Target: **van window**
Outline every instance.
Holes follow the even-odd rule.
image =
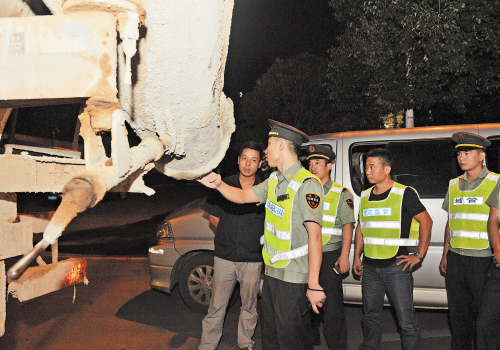
[[[491,146],[487,148],[486,155],[486,163],[489,170],[496,173],[500,173],[500,136],[495,136],[488,139],[492,142]]]
[[[448,187],[449,180],[458,176],[459,171],[454,152],[451,139],[435,139],[432,140],[390,141],[386,143],[354,144],[351,148],[351,162],[350,166],[352,187],[355,193],[359,196],[362,190],[371,187],[364,174],[365,158],[365,154],[370,150],[376,148],[386,148],[392,153],[394,160],[391,175],[394,181],[401,183],[405,185],[414,187],[422,198],[444,198]]]

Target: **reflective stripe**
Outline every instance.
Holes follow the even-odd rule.
[[[338,228],[328,228],[322,227],[321,231],[322,235],[326,236],[327,235],[342,236],[342,229]]]
[[[363,237],[364,244],[378,245],[391,246],[418,246],[420,240],[416,239],[409,239],[387,238],[365,237],[364,239]]]
[[[450,237],[457,237],[466,238],[489,240],[488,233],[486,232],[469,231],[459,230],[451,230],[450,233]]]
[[[361,198],[363,198],[369,195],[370,191],[368,190],[364,191],[361,193]]]
[[[449,219],[452,220],[465,220],[482,221],[487,222],[488,220],[489,215],[488,214],[468,213],[451,213],[453,214],[449,214]]]
[[[399,229],[400,227],[400,222],[398,221],[368,221],[364,222],[360,222],[361,228],[373,228],[392,229]]]
[[[339,187],[333,186],[330,189],[330,191],[337,192],[335,193],[340,193],[342,192],[344,188],[343,187]]]
[[[308,254],[308,246],[307,244],[298,248],[286,252],[282,252],[275,249],[271,247],[266,243],[264,243],[264,247],[265,251],[272,255],[273,255],[270,259],[271,264],[273,264],[278,261],[295,259],[304,256]]]
[[[486,178],[495,182],[499,182],[498,181],[500,177],[496,175],[494,175],[490,173],[486,175]]]
[[[270,223],[266,221],[264,225],[264,229],[270,232],[277,238],[283,240],[290,240],[291,234],[289,231],[282,231],[275,228],[275,226]]]
[[[292,189],[293,191],[297,192],[301,185],[302,184],[294,180],[292,180],[288,185],[288,187]]]
[[[449,186],[451,187],[453,185],[458,183],[459,182],[459,178],[454,178],[456,179],[450,180]]]
[[[265,235],[263,234],[260,238],[260,243],[262,246],[265,242]]]
[[[336,218],[334,216],[323,214],[322,220],[328,222],[335,224],[335,220]]]
[[[395,186],[393,186],[391,190],[391,193],[397,194],[398,195],[403,196],[405,189],[403,188],[399,188]]]
[[[272,179],[277,180],[277,176],[276,172],[273,172],[269,177],[269,179]]]

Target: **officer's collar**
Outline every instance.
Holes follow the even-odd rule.
[[[285,181],[290,182],[297,172],[302,168],[302,163],[301,165],[300,161],[298,161],[289,168],[282,174],[277,174],[282,176],[287,180]]]
[[[323,187],[324,189],[329,190],[333,185],[333,180],[332,182],[331,178],[329,178]]]
[[[482,170],[481,171],[476,178],[477,179],[481,178],[481,179],[486,177],[488,173],[488,170],[486,166],[483,166]],[[470,183],[471,182],[468,177],[467,173],[466,171],[463,175],[463,179],[468,182]]]

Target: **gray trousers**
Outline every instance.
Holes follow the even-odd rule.
[[[199,350],[212,350],[216,349],[221,339],[224,320],[228,303],[237,281],[240,285],[241,305],[238,328],[238,347],[243,348],[254,345],[252,339],[258,319],[257,308],[257,298],[259,291],[262,263],[258,262],[233,262],[216,257],[214,259],[214,275],[212,296],[208,312],[202,322],[202,335]]]

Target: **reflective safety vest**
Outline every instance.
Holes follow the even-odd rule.
[[[469,191],[459,191],[459,178],[451,180],[449,184],[449,213],[450,245],[454,248],[479,249],[485,249],[489,247],[489,239],[487,231],[487,224],[490,208],[485,202],[495,187],[500,175],[493,173],[488,173],[481,184],[475,190]]]
[[[320,183],[319,179],[307,170],[303,168],[297,172],[289,183],[286,191],[287,199],[278,202],[275,192],[278,181],[276,172],[272,173],[268,180],[268,194],[266,204],[266,210],[264,230],[264,238],[262,254],[265,264],[278,268],[283,268],[289,264],[290,260],[304,256],[308,254],[308,243],[292,250],[292,211],[294,203],[295,195],[305,180],[309,178],[314,178]]]
[[[329,190],[329,191],[324,197],[324,201],[322,221],[323,221],[321,232],[322,234],[322,244],[325,245],[328,241],[337,242],[342,241],[342,228],[334,228],[335,222],[336,217],[340,206],[340,196],[345,187],[333,182],[333,184]]]
[[[370,258],[377,259],[386,259],[394,257],[397,253],[400,246],[418,246],[418,233],[419,226],[417,221],[413,219],[410,231],[409,238],[401,238],[401,229],[402,205],[404,192],[407,186],[395,182],[386,199],[379,201],[370,201],[369,197],[373,187],[362,192],[361,196],[360,213],[360,226],[363,237],[364,245],[364,255]]]

